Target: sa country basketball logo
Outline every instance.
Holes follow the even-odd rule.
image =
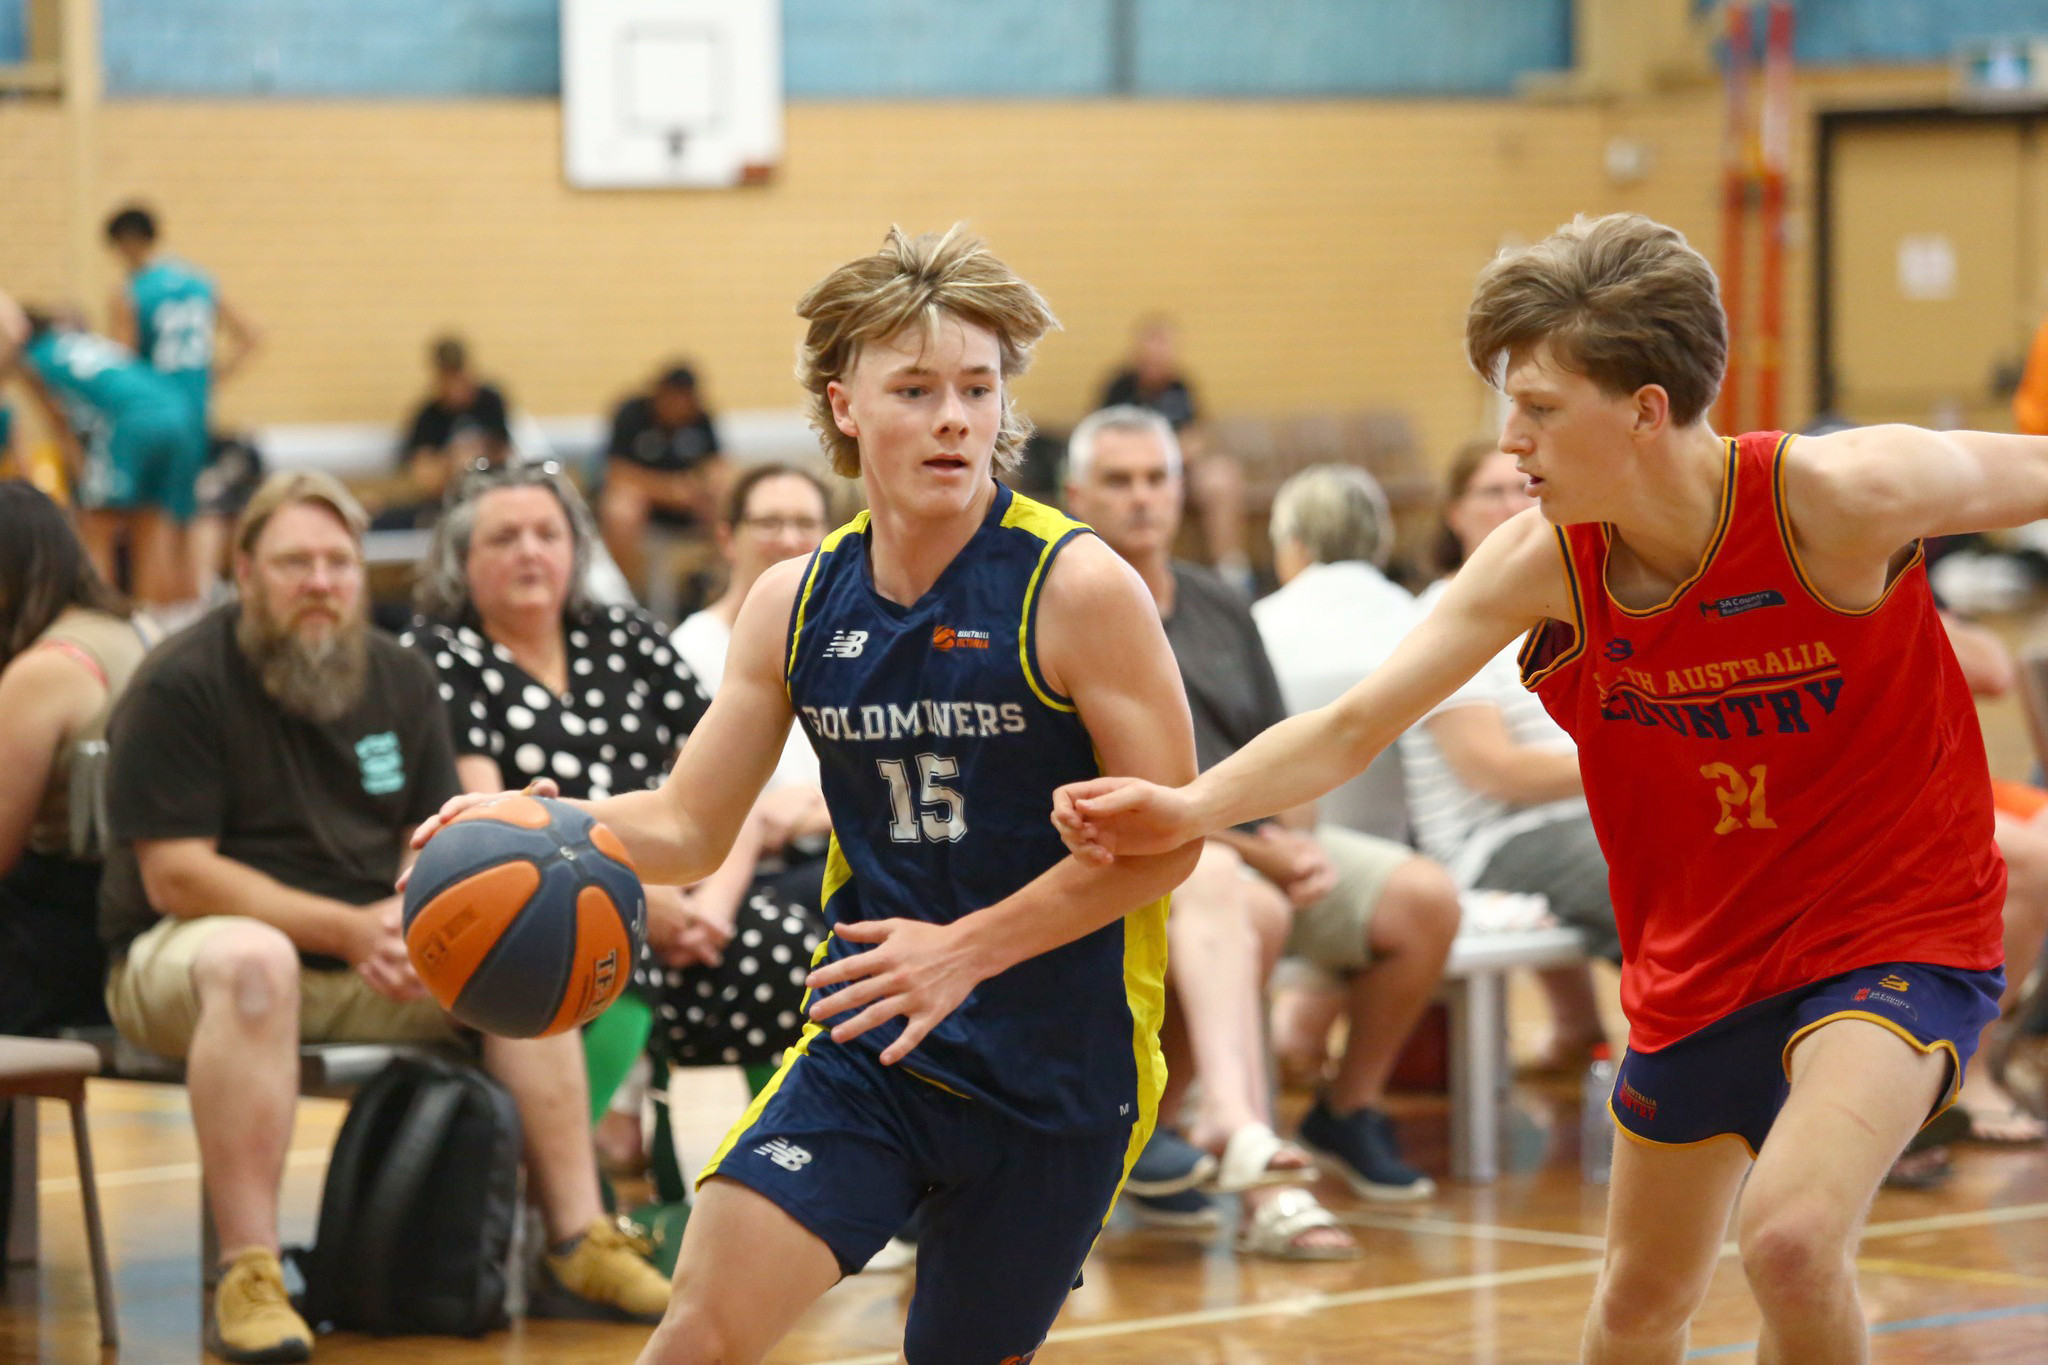
[[[933,630],[932,647],[940,651],[950,651],[956,649],[988,649],[990,644],[989,632],[981,631],[956,630],[952,627],[940,625]]]
[[[870,633],[864,630],[841,630],[834,633],[824,651],[824,657],[849,659],[860,657]]]

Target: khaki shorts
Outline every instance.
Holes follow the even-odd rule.
[[[259,923],[245,917],[218,915],[184,919],[167,915],[133,943],[110,971],[106,994],[110,1017],[124,1038],[167,1057],[185,1057],[199,1021],[200,1004],[191,969],[200,950],[212,937],[233,926]],[[353,970],[306,970],[301,971],[300,1038],[305,1042],[447,1042],[458,1038],[456,1027],[432,998],[400,1003],[377,993]]]
[[[1341,973],[1361,969],[1372,959],[1368,944],[1371,920],[1395,870],[1418,854],[1405,845],[1336,826],[1318,826],[1316,836],[1332,862],[1338,880],[1329,895],[1296,913],[1284,954]]]

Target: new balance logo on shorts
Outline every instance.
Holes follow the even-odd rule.
[[[754,1149],[756,1154],[766,1156],[784,1169],[793,1172],[801,1172],[813,1159],[812,1154],[805,1149],[781,1138],[775,1138]]]
[[[834,633],[827,645],[823,656],[830,658],[858,658],[861,654],[870,632],[863,630],[841,630]]]

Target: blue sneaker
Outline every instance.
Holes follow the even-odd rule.
[[[1133,1193],[1127,1188],[1121,1200],[1135,1222],[1144,1227],[1163,1230],[1214,1231],[1222,1227],[1222,1218],[1210,1196],[1196,1189],[1189,1189],[1173,1194],[1150,1196]]]
[[[1416,1200],[1435,1194],[1435,1181],[1403,1161],[1391,1116],[1368,1106],[1342,1115],[1332,1112],[1320,1098],[1302,1120],[1297,1139],[1326,1170],[1341,1177],[1359,1196],[1382,1200]]]
[[[1152,1197],[1175,1194],[1193,1189],[1214,1176],[1218,1163],[1214,1156],[1190,1144],[1173,1132],[1161,1127],[1154,1131],[1133,1166],[1126,1181],[1126,1188],[1131,1194]]]

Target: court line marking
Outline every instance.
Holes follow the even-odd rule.
[[[1340,1293],[1306,1295],[1220,1308],[1056,1329],[1047,1338],[1047,1343],[1078,1341],[1220,1324],[1271,1316],[1305,1316],[1330,1309],[1502,1287],[1596,1274],[1603,1264],[1598,1258],[1546,1266],[1447,1278]],[[2031,1204],[1875,1224],[1865,1228],[1865,1240],[2048,1218],[2048,1201]],[[1984,1313],[1874,1325],[1872,1331],[1899,1331],[1989,1317],[2048,1311],[2048,1302],[2021,1310],[1989,1310]],[[896,1351],[829,1360],[819,1365],[896,1365]],[[1697,1350],[1687,1357],[1727,1354],[1755,1347],[1751,1344]],[[1728,1241],[1720,1251],[1723,1259],[1737,1254],[1737,1244]],[[1388,1220],[1421,1231],[1422,1220],[1395,1219]],[[1483,1226],[1445,1222],[1441,1229],[1479,1229]]]
[[[1270,1316],[1305,1316],[1332,1308],[1355,1306],[1500,1286],[1513,1285],[1597,1274],[1603,1262],[1590,1259],[1547,1266],[1438,1279],[1348,1292],[1305,1295],[1184,1313],[1092,1324],[1056,1329],[1046,1339],[1046,1345],[1225,1323]],[[824,1361],[819,1365],[896,1365],[897,1351]]]
[[[1946,1314],[1872,1324],[1868,1330],[1873,1335],[1940,1328],[2008,1318],[2048,1313],[2048,1301],[2037,1303]],[[1759,1343],[1751,1341],[1720,1346],[1694,1349],[1688,1352],[1685,1360],[1703,1359],[1755,1350]]]
[[[1858,1258],[1856,1265],[1859,1270],[1873,1273],[1944,1280],[1996,1287],[2016,1287],[2040,1290],[2048,1289],[2048,1277],[1987,1269],[1878,1258]]]
[[[1360,1211],[1334,1211],[1342,1222],[1350,1226],[1379,1230],[1420,1232],[1465,1237],[1475,1240],[1558,1247],[1599,1252],[1604,1249],[1604,1237],[1527,1228],[1511,1225],[1490,1225],[1431,1218],[1414,1218]]]

